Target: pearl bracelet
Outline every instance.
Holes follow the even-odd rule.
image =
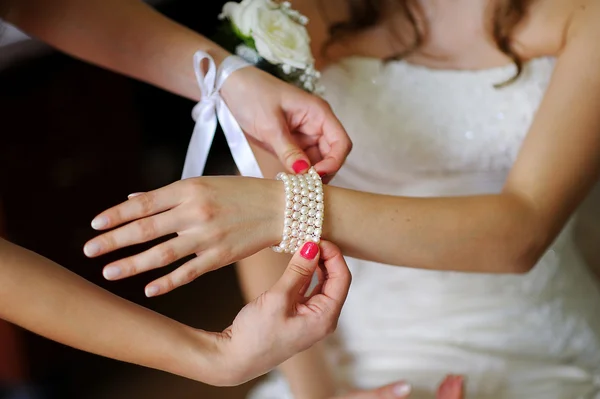
[[[321,235],[324,216],[323,188],[321,178],[312,167],[306,174],[299,175],[287,174],[282,172],[277,175],[277,179],[284,183],[286,199],[286,203],[283,234],[280,244],[272,247],[273,251],[280,253],[295,253],[300,247],[304,243],[308,241],[319,243]]]

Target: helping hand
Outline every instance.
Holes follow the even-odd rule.
[[[351,282],[351,276],[343,257],[336,246],[328,242],[322,241],[320,247],[313,243],[307,243],[294,255],[279,281],[270,289],[243,308],[234,320],[232,325],[217,337],[217,345],[222,360],[217,368],[225,370],[221,380],[211,381],[212,385],[237,385],[264,374],[292,356],[307,349],[334,331]],[[308,293],[312,277],[315,271],[319,279],[318,284]]]
[[[324,176],[324,182],[329,181],[342,165],[351,149],[352,145],[347,133],[333,113],[327,102],[320,98],[303,91],[268,74],[255,68],[244,68],[232,74],[226,81],[221,91],[223,98],[242,129],[253,142],[274,153],[289,172],[301,173],[306,171],[313,164],[317,172]]]

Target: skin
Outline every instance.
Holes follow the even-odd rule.
[[[540,0],[533,3],[526,18],[515,28],[514,46],[525,59],[553,55],[557,60],[550,84],[502,191],[497,194],[442,198],[418,198],[386,196],[331,187],[325,187],[326,213],[323,237],[337,243],[346,255],[387,264],[427,269],[493,273],[526,273],[535,265],[598,178],[600,163],[600,82],[600,51],[596,43],[600,33],[600,3],[593,1]],[[158,293],[164,293],[206,272],[240,259],[278,241],[281,233],[283,190],[279,182],[238,178],[203,178],[174,185],[149,193],[136,204],[120,205],[98,215],[106,223],[103,229],[125,225],[91,241],[99,251],[89,255],[94,256],[177,231],[179,237],[153,250],[169,255],[164,260],[173,261],[192,251],[205,260],[182,266],[182,270],[153,283],[158,286]],[[424,3],[426,14],[432,16],[430,37],[424,46],[406,60],[432,68],[479,69],[511,64],[509,59],[495,48],[486,29],[489,2],[479,2],[477,7],[465,0],[450,3],[433,0]],[[383,59],[402,49],[389,43],[386,29],[382,25],[356,35],[330,49],[329,59],[320,59],[320,66],[352,54]],[[285,257],[272,255],[267,250],[245,261],[240,271],[251,299],[258,280],[269,281],[280,272]],[[313,44],[317,50],[327,40],[326,25],[314,0],[294,1],[294,6],[309,16]],[[108,265],[121,269],[121,278],[165,265],[144,261],[144,254]],[[267,177],[283,169],[275,160],[256,147],[255,152]],[[342,20],[344,7],[337,7],[331,2],[329,21]],[[388,23],[404,24],[402,15],[390,13]],[[244,231],[254,233],[241,236],[232,229],[242,220]],[[216,235],[209,235],[203,226],[207,221],[218,229]],[[176,247],[174,243],[185,238],[194,243],[188,247]],[[188,209],[195,209],[199,221],[186,217]],[[164,223],[169,214],[186,222]],[[226,204],[218,205],[214,199],[232,197]],[[210,257],[208,248],[218,250],[216,257]],[[305,370],[315,366],[315,361],[308,361]],[[300,375],[296,387],[305,386]],[[162,218],[152,216],[162,211]],[[357,214],[371,216],[358,219]],[[169,197],[169,205],[162,199]]]

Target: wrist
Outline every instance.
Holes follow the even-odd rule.
[[[222,346],[220,342],[219,334],[196,329],[182,325],[183,329],[182,337],[178,344],[179,350],[173,351],[169,366],[169,372],[188,378],[215,386],[228,385],[222,381],[227,375],[227,371],[223,364],[223,359]]]
[[[268,184],[266,192],[269,198],[264,202],[269,205],[269,209],[267,210],[268,218],[268,225],[266,230],[268,233],[268,246],[277,245],[281,240],[284,227],[285,211],[285,192],[283,182],[277,180],[265,179],[264,181]]]

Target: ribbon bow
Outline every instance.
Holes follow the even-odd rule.
[[[250,146],[242,130],[220,95],[219,91],[228,77],[237,70],[252,65],[237,56],[230,56],[225,59],[218,69],[210,55],[202,51],[197,51],[194,56],[194,68],[201,94],[201,101],[192,109],[192,118],[196,122],[186,156],[182,178],[197,177],[203,174],[208,156],[214,137],[218,120],[224,133],[233,158],[241,175],[259,178],[263,177],[261,171]],[[203,60],[208,60],[208,71],[205,76],[201,70]]]

